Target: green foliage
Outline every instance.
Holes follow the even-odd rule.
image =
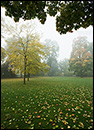
[[[69,64],[69,60],[67,59],[65,59],[59,62],[60,75],[65,76],[72,76],[74,74],[68,70]]]
[[[69,129],[67,128],[74,129],[93,129],[93,79],[91,78],[80,78],[50,77],[40,77],[36,78],[33,78],[24,86],[22,82],[23,79],[11,79],[1,80],[1,129]]]
[[[51,16],[56,16],[56,29],[61,35],[62,33],[64,34],[68,32],[72,32],[72,29],[74,29],[76,30],[80,28],[81,27],[85,28],[91,25],[93,25],[93,1],[1,1],[1,6],[6,8],[6,15],[10,16],[11,18],[13,15],[15,22],[19,21],[19,18],[23,18],[25,20],[29,20],[37,17],[43,25],[45,23],[47,15],[48,13]]]
[[[9,61],[6,62],[1,65],[1,78],[15,78],[16,77],[15,73],[12,72],[10,68],[9,70],[9,65],[10,65]]]
[[[45,10],[45,7],[46,1],[2,1],[1,6],[4,6],[5,7],[7,11],[6,10],[6,15],[10,16],[10,17],[14,16],[14,19],[16,22],[20,20],[18,19],[22,17],[24,20],[31,20],[29,19],[33,18],[37,17],[41,22],[42,23],[44,23],[46,19],[46,14],[44,8]]]
[[[63,33],[64,34],[67,32],[72,32],[72,29],[75,29],[76,30],[80,28],[81,27],[86,28],[91,25],[93,25],[93,1],[66,1],[66,2],[61,4],[61,7],[59,11],[60,11],[60,15],[57,16],[56,21],[56,28],[57,26],[56,30],[61,34]]]
[[[48,66],[50,66],[48,74],[48,76],[57,76],[58,74],[58,70],[59,72],[58,67],[58,63],[56,58],[52,56],[50,56],[47,61]]]

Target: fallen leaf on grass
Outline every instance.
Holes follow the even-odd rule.
[[[41,125],[41,121],[40,123],[37,124]]]
[[[37,118],[40,118],[40,116],[37,116]]]
[[[72,127],[69,126],[66,128],[70,129]]]

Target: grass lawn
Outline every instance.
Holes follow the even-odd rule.
[[[31,78],[29,82],[26,82],[26,85],[23,84],[23,79],[2,79],[1,82],[1,129],[93,129],[93,78],[85,78],[53,77],[40,77],[36,78]]]

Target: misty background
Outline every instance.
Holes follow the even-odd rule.
[[[51,53],[47,58],[44,62],[48,64],[50,67],[48,74],[47,73],[46,75],[51,76],[56,76],[60,75],[65,76],[72,76],[74,75],[72,71],[69,71],[69,60],[71,57],[72,49],[73,49],[72,47],[76,38],[83,38],[83,42],[85,38],[87,42],[91,44],[92,44],[90,49],[93,50],[93,27],[91,26],[85,29],[83,28],[78,29],[76,32],[74,29],[72,33],[68,32],[69,33],[60,35],[56,30],[55,17],[50,17],[52,16],[47,15],[47,19],[44,25],[43,25],[39,22],[37,18],[33,20],[32,20],[36,27],[36,31],[40,34],[40,42],[43,44],[50,46],[54,45],[54,51],[51,51]],[[10,24],[14,24],[14,23],[13,19],[7,16],[5,16],[5,9],[1,7],[1,15],[5,20],[6,23],[12,25]],[[1,46],[6,49],[7,45],[7,44],[4,39],[5,38],[1,38]],[[9,73],[8,69],[8,65],[5,65],[4,63],[2,70],[2,71],[6,68],[8,72]],[[11,71],[10,77],[14,77],[13,76]],[[3,73],[2,76],[3,78],[4,73],[6,73],[7,72],[1,72]],[[21,19],[19,20],[23,22],[23,20]],[[41,75],[45,75],[43,72]],[[92,74],[90,75],[86,75],[88,76],[92,76]],[[7,38],[7,36],[9,35],[5,34]],[[7,75],[9,76],[9,74]],[[39,75],[38,73],[37,75]],[[15,75],[14,76],[15,78]]]

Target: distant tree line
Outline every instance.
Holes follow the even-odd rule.
[[[46,45],[47,45],[47,47],[53,46],[50,49],[50,53],[46,56],[48,57],[43,57],[43,63],[47,64],[49,67],[49,69],[47,73],[45,73],[42,71],[38,72],[38,70],[35,74],[31,73],[30,76],[62,76],[74,76],[85,77],[89,76],[89,77],[93,76],[93,43],[89,43],[86,39],[86,37],[78,37],[73,40],[72,52],[71,53],[70,59],[65,59],[61,61],[58,62],[57,57],[58,59],[59,51],[59,47],[56,41],[52,41],[48,39],[46,39],[44,43],[41,44]],[[9,68],[10,64],[9,61],[7,61],[1,65],[1,78],[13,78],[18,76],[10,69]],[[1,48],[2,56],[1,54],[2,60],[4,60],[4,56],[6,57],[5,49],[3,48]],[[22,73],[19,73],[19,77],[23,77]],[[45,48],[45,51],[47,51],[47,48]],[[28,74],[25,76],[28,77]]]
[[[49,67],[50,65],[49,72],[45,75],[50,76],[71,76],[88,77],[92,77],[93,75],[93,44],[92,42],[88,42],[87,37],[83,36],[82,37],[78,37],[73,40],[72,51],[70,57],[70,59],[66,59],[66,58],[58,62],[57,58],[58,58],[59,51],[59,47],[56,41],[54,41],[46,40],[46,44],[49,45],[47,46],[54,45],[54,48],[52,48],[51,52],[46,59],[46,63],[47,63]],[[48,44],[49,43],[51,44]]]

